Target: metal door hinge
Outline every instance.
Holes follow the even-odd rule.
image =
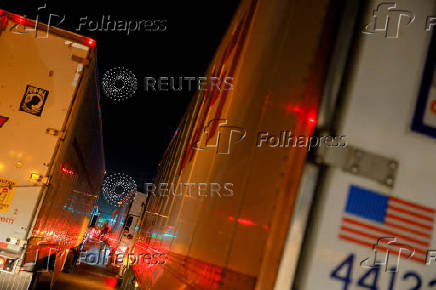
[[[342,168],[346,172],[373,180],[390,188],[393,188],[395,181],[399,165],[399,162],[393,159],[370,152],[364,150],[356,147],[347,145],[346,147],[341,148],[324,146],[320,146],[317,150],[315,158],[316,163],[334,167]]]

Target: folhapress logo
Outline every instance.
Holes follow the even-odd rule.
[[[227,124],[227,120],[223,119],[214,119],[209,121],[208,125],[204,128],[203,133],[199,140],[194,144],[193,149],[196,150],[207,150],[216,149],[216,154],[230,154],[230,149],[231,145],[237,143],[241,141],[245,138],[246,134],[246,130],[242,128],[236,126],[232,126]],[[215,139],[211,139],[213,134],[209,133],[216,128],[217,132]]]
[[[347,146],[346,137],[345,135],[337,136],[306,136],[302,135],[296,136],[292,134],[291,130],[282,130],[277,135],[277,131],[274,133],[263,131],[258,132],[255,147],[260,148],[268,149],[275,148],[306,148],[308,152],[312,149],[322,146],[342,148]],[[202,134],[193,142],[192,149],[197,150],[215,150],[217,154],[227,155],[230,154],[230,148],[235,144],[243,141],[247,135],[247,130],[241,127],[229,125],[226,119],[211,119],[204,128]]]
[[[374,34],[379,32],[383,32],[386,38],[398,38],[399,36],[400,27],[409,25],[415,21],[415,15],[411,11],[405,10],[397,9],[397,4],[393,2],[385,2],[379,4],[373,11],[372,19],[371,19],[370,23],[365,26],[362,32],[366,34]]]
[[[385,267],[385,272],[398,272],[399,268],[400,261],[400,257],[407,259],[411,258],[415,253],[415,248],[407,244],[397,242],[397,237],[380,237],[373,246],[373,256],[365,259],[361,261],[360,265],[365,268],[375,268],[383,266]],[[390,259],[390,254],[394,254],[398,257],[395,259]],[[381,259],[379,253],[381,248],[383,252]]]

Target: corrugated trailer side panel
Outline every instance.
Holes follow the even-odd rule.
[[[263,132],[278,136],[285,130],[292,131],[293,135],[311,136],[316,122],[317,107],[322,88],[326,54],[319,54],[328,1],[247,1],[243,1],[226,36],[206,76],[220,78],[233,77],[233,90],[208,90],[197,94],[167,152],[155,182],[157,188],[161,182],[170,184],[205,183],[232,184],[233,196],[210,195],[210,191],[203,191],[206,197],[195,194],[191,196],[151,196],[134,249],[136,256],[148,252],[164,253],[168,259],[164,265],[149,265],[138,263],[132,267],[140,289],[164,289],[180,287],[193,287],[201,289],[233,288],[238,289],[269,289],[273,287],[294,201],[307,151],[305,147],[256,146],[258,133]],[[230,151],[217,153],[218,148],[212,146],[212,150],[198,150],[202,146],[236,141],[224,130],[233,130],[245,136],[230,147]]]
[[[48,254],[42,245],[47,244],[49,248],[58,247],[62,250],[77,246],[81,243],[89,222],[89,218],[104,176],[104,162],[101,126],[101,120],[99,114],[99,102],[94,60],[89,67],[85,69],[85,73],[82,84],[79,89],[72,113],[69,127],[58,159],[54,163],[52,178],[37,218],[26,254],[26,262],[30,262],[35,259],[36,250],[39,249],[38,257],[42,258]]]
[[[97,82],[95,73],[94,44],[93,40],[13,14],[0,10],[0,114],[2,121],[0,132],[0,186],[4,194],[5,182],[9,183],[7,195],[2,201],[0,219],[11,222],[0,224],[0,254],[15,259],[22,258],[26,250],[25,262],[34,262],[36,257],[44,258],[44,250],[38,247],[38,242],[50,243],[55,248],[65,249],[75,246],[79,243],[88,223],[88,216],[104,174],[104,166],[100,115]],[[14,275],[1,272],[0,277],[0,287],[15,287],[27,286],[29,279],[25,272]],[[65,258],[66,251],[60,251],[57,256]],[[61,268],[63,259],[58,259],[57,270]],[[39,35],[47,33],[47,37],[37,37],[35,27]],[[18,271],[20,263],[15,263],[16,267],[11,272]]]
[[[65,124],[71,103],[77,87],[76,79],[82,75],[79,69],[79,65],[72,57],[88,58],[89,48],[84,46],[79,47],[70,45],[67,38],[58,35],[50,34],[48,38],[37,38],[31,33],[19,33],[13,20],[13,16],[9,14],[0,15],[3,30],[0,35],[0,116],[7,118],[0,129],[0,177],[14,181],[15,187],[2,207],[1,214],[2,219],[14,221],[10,223],[0,223],[0,247],[7,247],[7,251],[18,251],[25,242],[32,223],[34,210],[37,204],[37,200],[44,183],[42,177],[48,176],[53,158],[61,141],[59,137],[48,133],[48,128],[54,132],[64,130]],[[11,244],[4,245],[8,237],[19,240],[19,246]]]

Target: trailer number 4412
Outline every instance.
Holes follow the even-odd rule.
[[[422,277],[420,274],[413,271],[407,271],[402,274],[393,271],[385,273],[390,275],[389,279],[389,284],[387,288],[382,285],[381,288],[378,284],[381,271],[380,272],[381,267],[373,267],[364,272],[358,279],[356,288],[375,290],[384,289],[392,290],[399,289],[404,290],[414,290],[434,288],[436,289],[436,278],[428,282],[429,283],[424,282]],[[330,273],[330,278],[341,282],[343,286],[339,289],[346,290],[356,289],[351,286],[353,283],[352,278],[353,266],[355,258],[354,254],[350,254],[334,269]],[[407,288],[395,288],[397,276],[408,285]]]

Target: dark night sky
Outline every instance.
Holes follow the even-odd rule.
[[[74,32],[79,26],[80,18],[87,16],[89,20],[100,20],[103,14],[115,20],[135,20],[158,19],[167,20],[167,30],[163,32],[147,32],[143,31],[131,32],[129,36],[126,31],[110,32],[94,32],[83,30],[77,33],[97,39],[99,73],[101,78],[105,71],[116,66],[122,66],[134,72],[138,80],[138,88],[133,98],[120,104],[107,99],[102,93],[102,111],[107,173],[122,172],[128,174],[135,179],[140,189],[143,183],[151,180],[155,173],[158,163],[194,93],[185,89],[179,92],[145,92],[143,85],[145,76],[199,77],[203,76],[230,22],[239,2],[235,0],[208,1],[171,1],[167,0],[151,1],[118,1],[111,3],[104,1],[44,1],[12,1],[6,6],[3,1],[0,8],[35,19],[37,14],[37,8],[46,3],[46,9],[40,12],[41,21],[46,22],[49,14],[65,15],[65,21],[58,26]]]

